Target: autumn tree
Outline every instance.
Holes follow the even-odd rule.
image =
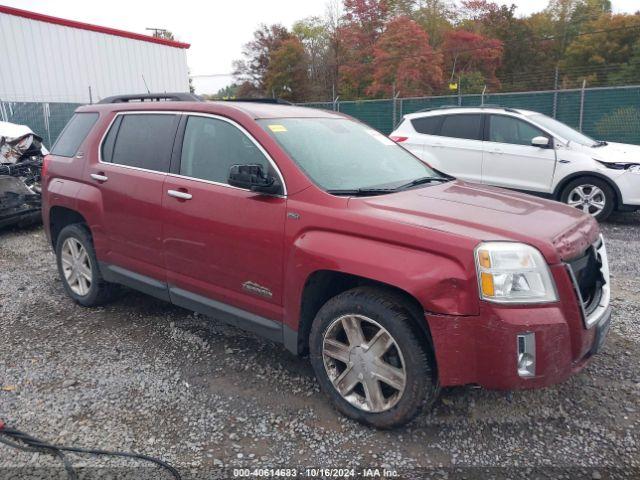
[[[344,0],[344,21],[338,30],[340,48],[338,55],[339,92],[345,98],[358,98],[364,95],[366,90],[371,84],[373,80],[373,65],[375,44],[382,33],[389,14],[388,6],[386,0]]]
[[[244,45],[242,52],[243,59],[234,62],[234,76],[236,80],[240,85],[238,94],[244,96],[257,96],[264,95],[267,90],[265,81],[267,70],[272,53],[279,48],[283,41],[291,38],[291,35],[287,29],[281,25],[277,24],[269,26],[263,24],[254,33],[253,40]]]
[[[592,76],[591,80],[601,84],[606,84],[610,65],[627,64],[635,54],[634,48],[640,40],[640,28],[634,28],[640,26],[640,15],[611,15],[605,14],[587,24],[586,29],[594,34],[578,36],[567,48],[564,58],[561,63],[562,68],[566,70],[568,75],[580,80],[584,75],[571,74],[579,68]]]
[[[309,83],[308,74],[308,60],[304,47],[298,38],[293,37],[282,41],[278,47],[271,52],[267,68],[264,79],[265,88],[267,93],[275,97],[296,101],[304,101],[308,92]]]
[[[495,73],[502,62],[503,45],[500,40],[488,38],[483,35],[463,30],[455,30],[446,33],[442,46],[444,58],[445,75],[451,75],[455,78],[471,72],[481,72],[488,87],[496,89],[501,85]]]
[[[374,49],[374,61],[373,84],[366,90],[369,95],[391,96],[395,84],[395,91],[400,92],[402,96],[415,96],[431,94],[441,86],[443,79],[441,54],[434,52],[429,43],[428,34],[413,20],[405,16],[401,16],[390,21],[385,30],[376,43]]]

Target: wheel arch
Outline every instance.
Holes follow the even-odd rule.
[[[408,312],[413,320],[413,325],[421,339],[428,347],[435,365],[434,349],[430,330],[424,315],[424,310],[418,299],[405,290],[373,279],[356,275],[333,270],[316,270],[307,277],[304,285],[300,302],[300,315],[295,345],[296,353],[303,356],[309,352],[309,337],[312,325],[318,311],[330,299],[348,290],[359,287],[368,287],[377,288],[396,298],[398,302],[406,306]]]
[[[622,203],[622,194],[618,186],[611,179],[604,175],[597,172],[582,171],[580,172],[576,172],[569,175],[560,182],[556,187],[553,194],[553,198],[559,201],[561,200],[561,196],[564,189],[570,182],[582,177],[592,177],[606,182],[612,189],[614,193],[614,209],[617,209]]]
[[[52,247],[56,248],[57,239],[62,229],[71,224],[84,224],[88,227],[86,219],[77,211],[66,207],[58,206],[52,206],[49,212],[49,224]]]

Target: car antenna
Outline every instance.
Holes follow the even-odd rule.
[[[141,74],[144,84],[148,94],[150,94],[151,93],[144,76],[144,74]]]

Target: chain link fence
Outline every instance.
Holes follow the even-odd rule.
[[[44,102],[29,102],[3,101],[0,95],[0,121],[8,122],[27,126],[43,139],[45,146],[50,149],[60,133],[74,112],[82,104],[76,103]]]
[[[495,105],[536,111],[555,118],[595,138],[624,143],[640,144],[640,86],[602,87],[559,90],[483,94],[456,95],[412,98],[304,103],[300,105],[315,108],[321,108],[345,113],[359,119],[388,135],[402,119],[403,115],[426,109],[432,109],[447,106],[466,106]]]
[[[640,144],[640,85],[634,86],[603,87],[575,89],[485,94],[454,95],[429,97],[304,103],[303,106],[338,111],[355,117],[386,134],[390,134],[405,114],[446,106],[475,106],[491,104],[540,112],[553,117],[597,139],[626,143]],[[10,101],[3,101],[0,93],[0,120],[29,126],[37,134],[42,137],[46,146],[50,148],[73,113],[80,103]]]

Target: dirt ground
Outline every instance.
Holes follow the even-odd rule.
[[[538,391],[494,392],[469,387],[445,389],[435,407],[404,428],[388,432],[372,430],[339,416],[320,392],[308,361],[289,354],[282,346],[129,290],[113,303],[94,310],[77,306],[65,296],[55,268],[54,258],[40,228],[0,230],[0,419],[35,436],[62,444],[142,452],[164,459],[179,469],[184,478],[235,478],[259,475],[340,478],[378,474],[406,478],[640,478],[640,324],[640,214],[618,215],[602,226],[608,247],[613,277],[613,326],[603,351],[584,371],[560,385]],[[59,460],[45,455],[14,451],[0,444],[0,478],[65,478]],[[171,478],[164,472],[135,461],[86,456],[70,456],[89,478]],[[315,471],[307,468],[334,468],[347,470]],[[292,469],[263,472],[258,469]]]

